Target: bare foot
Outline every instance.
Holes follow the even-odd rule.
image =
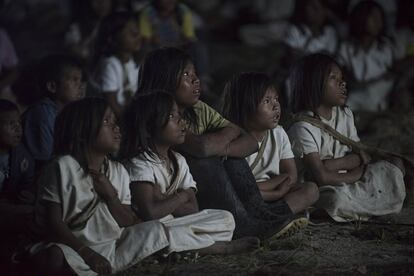
[[[237,254],[251,251],[259,248],[260,244],[259,238],[255,237],[244,237],[239,239],[230,241],[218,241],[214,244],[206,248],[199,250],[200,255],[206,255],[211,254],[222,255]]]

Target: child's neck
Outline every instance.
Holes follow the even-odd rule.
[[[157,143],[156,142],[155,146],[158,156],[159,154],[160,159],[166,160],[170,159],[168,157],[168,152],[170,148],[170,146],[168,145],[164,145]]]
[[[122,63],[126,63],[132,58],[133,54],[129,52],[119,52],[115,54],[119,59]]]
[[[332,106],[328,106],[320,105],[316,110],[316,112],[319,116],[324,118],[325,119],[330,120],[332,116]]]
[[[98,171],[100,170],[104,161],[106,155],[91,151],[87,155],[88,167],[93,170]]]
[[[268,131],[268,129],[264,130],[256,130],[252,129],[248,131],[256,140],[258,142],[259,142],[263,141],[264,137],[265,136],[267,131]]]

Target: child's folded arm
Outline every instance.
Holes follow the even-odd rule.
[[[131,192],[133,204],[136,205],[139,212],[138,216],[146,221],[150,220],[159,219],[164,217],[174,212],[178,208],[184,204],[189,200],[189,196],[185,191],[178,192],[168,196],[162,194],[158,185],[149,182],[141,181],[131,182]]]
[[[318,185],[319,186],[334,185],[338,185],[342,183],[353,183],[360,179],[362,175],[364,170],[363,166],[358,166],[355,168],[344,173],[340,173],[336,171],[329,171],[320,159],[319,153],[315,152],[304,155],[303,159],[306,166],[309,170],[311,174],[315,179]]]

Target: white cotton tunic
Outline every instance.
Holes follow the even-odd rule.
[[[110,57],[104,58],[100,61],[99,65],[95,74],[94,81],[98,88],[102,93],[109,93],[116,92],[116,98],[119,105],[124,106],[128,103],[128,97],[133,96],[136,92],[138,87],[138,83],[139,67],[132,58],[128,62],[123,63],[115,56]],[[131,93],[131,96],[126,94]]]
[[[206,209],[199,212],[182,217],[174,218],[172,214],[168,215],[160,220],[168,229],[170,246],[169,245],[168,252],[200,249],[212,245],[217,241],[231,241],[235,225],[234,218],[230,212],[224,210]],[[173,193],[178,189],[196,188],[196,184],[190,172],[184,157],[178,153],[173,152],[178,164],[178,177],[175,189],[170,189],[171,180],[173,175],[166,167],[164,162],[155,155],[154,157],[146,153],[140,155],[125,162],[125,165],[129,172],[132,182],[149,182],[159,186],[162,193],[165,194],[170,190],[169,194]],[[131,185],[141,185],[139,183]]]
[[[305,53],[310,53],[325,52],[330,54],[334,54],[336,52],[338,44],[338,40],[337,35],[335,29],[331,26],[324,26],[320,35],[314,36],[309,28],[305,25],[301,25],[301,28],[294,24],[291,24],[287,29],[284,36],[283,41],[290,47],[294,49],[299,50]]]
[[[317,207],[325,209],[333,219],[340,222],[361,219],[367,219],[371,216],[376,216],[397,213],[401,210],[405,196],[405,188],[402,171],[394,165],[386,161],[378,161],[368,165],[364,174],[361,179],[353,183],[343,183],[333,186],[322,186],[319,188],[320,192],[320,197],[316,205]],[[302,121],[296,123],[289,129],[288,134],[291,140],[294,154],[297,159],[301,160],[304,155],[317,152],[322,160],[340,158],[352,151],[349,147],[340,143],[326,132],[308,123]],[[356,141],[359,141],[355,126],[352,111],[348,108],[334,107],[332,110],[332,116],[331,120],[321,119],[324,123],[329,125],[343,135]],[[305,176],[306,170],[301,161],[299,167],[301,177]],[[308,115],[313,116],[313,112],[304,112]]]
[[[393,48],[389,42],[386,39],[383,44],[379,46],[378,42],[374,42],[372,46],[366,51],[361,49],[357,49],[353,43],[347,42],[342,43],[339,50],[339,62],[346,67],[353,75],[358,82],[367,82],[368,84],[361,88],[349,89],[349,95],[347,105],[353,110],[377,111],[386,109],[388,105],[387,101],[387,97],[391,91],[395,80],[391,78],[381,78],[393,65],[394,59]]]
[[[107,259],[111,264],[113,273],[126,269],[146,257],[169,245],[167,235],[162,224],[157,221],[146,222],[123,228],[119,226],[111,214],[106,204],[101,199],[94,212],[86,222],[71,230],[73,234],[87,246]],[[55,159],[44,171],[39,182],[41,186],[40,200],[36,209],[36,222],[38,227],[48,227],[45,223],[45,212],[44,205],[46,201],[60,204],[62,209],[62,220],[67,224],[82,213],[97,195],[94,190],[91,176],[84,176],[84,171],[73,157],[68,155]],[[109,161],[109,166],[107,172],[107,177],[118,192],[118,196],[122,204],[129,205],[131,198],[129,188],[129,176],[124,167],[118,162]],[[35,245],[30,249],[33,253],[53,245],[58,246],[63,252],[67,262],[74,272],[79,275],[96,275],[84,261],[79,254],[70,247],[59,243],[47,243],[43,242]]]
[[[262,158],[260,160],[252,171],[255,178],[257,182],[262,182],[270,179],[275,176],[280,174],[280,160],[294,158],[289,139],[285,131],[282,126],[277,126],[277,127],[269,131],[269,137],[267,140]],[[258,153],[257,152],[245,158],[250,167],[254,162]],[[261,143],[259,143],[259,147],[261,147]]]

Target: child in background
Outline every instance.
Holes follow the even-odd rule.
[[[175,0],[153,0],[148,6],[141,11],[140,20],[139,18],[140,31],[143,37],[145,43],[147,43],[153,47],[166,46],[179,47],[188,43],[196,41],[196,38],[194,28],[192,21],[192,12],[185,4],[179,3]]]
[[[315,206],[324,209],[335,221],[365,220],[372,216],[377,216],[396,213],[401,210],[405,196],[404,174],[405,170],[401,159],[395,158],[371,162],[371,157],[362,149],[343,140],[348,138],[359,143],[359,138],[355,127],[353,114],[345,104],[347,97],[347,93],[341,70],[337,62],[327,55],[319,54],[315,54],[305,57],[296,64],[291,73],[290,79],[293,98],[293,112],[299,117],[297,122],[293,124],[288,133],[291,140],[295,156],[302,164],[301,176],[308,180],[312,179],[318,184],[320,191],[320,197]],[[326,126],[330,126],[335,132],[347,137],[341,141],[326,130]]]
[[[86,64],[90,65],[94,56],[94,49],[99,28],[102,20],[110,13],[111,9],[112,0],[89,0],[85,1],[76,1],[79,3],[73,7],[74,12],[76,12],[75,17],[75,21],[69,26],[69,30],[65,33],[64,41],[65,47],[74,54],[85,60]]]
[[[52,157],[53,145],[53,137],[55,121],[57,115],[67,103],[80,99],[83,95],[82,86],[82,65],[75,57],[57,54],[45,57],[42,61],[39,68],[40,72],[38,80],[38,89],[43,92],[41,98],[30,107],[26,111],[23,116],[24,140],[25,145],[37,163],[36,167],[40,166]]]
[[[292,226],[293,215],[287,204],[283,201],[274,202],[268,204],[264,202],[257,187],[256,182],[248,165],[244,158],[257,150],[258,146],[256,140],[237,126],[225,119],[216,111],[200,100],[200,83],[190,56],[183,51],[175,48],[160,48],[146,55],[142,64],[137,95],[156,90],[164,90],[173,95],[179,111],[188,123],[188,127],[183,144],[175,147],[185,156],[191,172],[197,184],[198,191],[197,196],[201,209],[223,209],[231,212],[235,218],[236,226],[234,233],[235,237],[250,236],[256,236],[264,239],[275,235],[279,236]],[[221,158],[227,161],[222,162]]]
[[[386,109],[388,105],[387,95],[390,93],[394,83],[392,75],[390,71],[394,64],[393,50],[391,42],[385,36],[385,21],[384,12],[381,6],[374,1],[361,1],[353,9],[349,17],[349,40],[342,43],[339,50],[339,61],[344,67],[350,80],[350,88],[348,101],[347,103],[352,110],[377,111]]]
[[[265,201],[270,202],[284,199],[294,214],[304,211],[318,199],[318,188],[313,182],[297,183],[297,172],[294,157],[288,137],[282,126],[278,125],[281,114],[279,99],[279,95],[269,78],[264,74],[251,72],[253,73],[243,73],[236,75],[225,85],[224,92],[223,115],[234,123],[240,126],[257,139],[259,145],[259,149],[258,153],[254,153],[246,158],[249,165],[257,182],[258,187],[262,196]]]
[[[14,249],[19,242],[19,234],[24,233],[27,228],[27,223],[30,219],[32,215],[35,191],[33,180],[34,172],[34,162],[32,158],[21,143],[22,133],[22,129],[20,121],[20,114],[17,105],[7,100],[0,99],[0,226],[0,244],[2,245],[0,249],[0,273],[10,265],[10,257]]]
[[[161,47],[175,47],[180,48],[188,52],[192,57],[194,61],[201,80],[201,84],[204,90],[208,89],[208,85],[211,80],[209,75],[208,60],[208,52],[205,43],[197,38],[194,27],[193,20],[193,11],[183,3],[177,0],[153,0],[141,11],[139,21],[140,30],[144,43],[144,48],[151,50]]]
[[[290,56],[297,58],[309,53],[324,52],[332,54],[336,52],[338,44],[338,39],[336,31],[327,21],[327,9],[324,5],[321,0],[296,0],[294,13],[291,19],[291,24],[287,29],[283,40],[286,45],[290,48],[291,52]]]
[[[96,56],[97,66],[94,76],[94,81],[114,111],[116,115],[119,119],[125,106],[131,99],[137,89],[139,68],[134,59],[134,54],[140,49],[141,39],[134,14],[127,12],[119,12],[111,14],[101,24],[97,42]]]
[[[398,7],[397,26],[394,41],[394,55],[396,60],[395,63],[394,70],[396,74],[396,83],[391,95],[390,96],[390,100],[393,106],[394,106],[399,110],[411,110],[414,102],[414,25],[414,2],[410,0],[400,0]]]
[[[55,140],[55,153],[57,158],[48,164],[39,180],[40,188],[38,205],[36,206],[35,229],[43,241],[32,246],[30,250],[33,255],[32,260],[41,275],[66,275],[70,274],[85,275],[108,274],[115,273],[128,268],[147,256],[169,245],[167,234],[159,221],[140,223],[130,207],[129,175],[121,164],[108,159],[108,155],[118,151],[121,143],[121,134],[114,114],[106,101],[101,98],[86,98],[67,105],[56,119]]]
[[[233,217],[228,211],[212,209],[199,210],[195,194],[197,188],[184,157],[170,148],[185,142],[186,125],[184,120],[181,116],[172,95],[162,92],[154,92],[146,95],[141,95],[134,100],[125,113],[124,129],[125,134],[121,150],[121,157],[127,160],[123,163],[130,172],[131,184],[132,203],[139,217],[148,220],[158,219],[167,227],[170,238],[170,251],[198,250],[202,254],[230,254],[257,249],[259,245],[259,239],[252,237],[248,237],[237,240],[231,241],[235,225]]]

